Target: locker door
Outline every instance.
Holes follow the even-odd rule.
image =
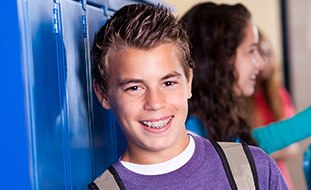
[[[19,16],[22,31],[23,51],[23,64],[25,76],[25,92],[28,132],[29,136],[31,185],[33,189],[85,189],[88,183],[94,179],[105,167],[116,160],[124,145],[122,136],[116,140],[120,132],[113,116],[110,112],[103,110],[97,101],[93,101],[94,95],[92,91],[90,70],[89,49],[94,33],[105,20],[105,5],[97,6],[87,5],[83,8],[81,2],[69,0],[50,1],[32,0],[19,0],[20,12]],[[89,11],[92,18],[88,24],[87,12]]]
[[[107,166],[116,161],[126,145],[124,138],[113,114],[103,109],[93,93],[91,72],[90,49],[95,33],[108,17],[113,14],[114,10],[125,3],[131,3],[136,1],[118,1],[96,0],[90,1],[58,0],[18,0],[19,5],[19,19],[21,27],[21,31],[24,79],[27,127],[28,131],[30,163],[30,175],[32,189],[38,190],[53,189],[57,190],[70,189],[86,189],[87,184],[102,172]],[[115,5],[109,9],[109,4]],[[119,2],[123,4],[114,4]]]
[[[93,178],[97,177],[105,168],[117,160],[120,155],[123,151],[125,146],[125,141],[120,128],[118,125],[114,116],[111,111],[104,110],[97,99],[94,92],[92,90],[93,104],[93,109],[94,117],[92,129],[93,147],[93,157],[94,165]],[[88,39],[89,45],[91,48],[94,37],[96,31],[104,24],[106,19],[110,17],[107,14],[107,7],[104,3],[97,2],[97,4],[87,4],[86,9],[87,13],[88,31]]]
[[[63,133],[64,127],[59,117],[62,112],[61,98],[59,92],[60,88],[58,78],[57,56],[55,38],[53,31],[53,1],[30,0],[20,1],[19,13],[19,18],[21,25],[21,32],[23,44],[23,58],[24,78],[26,109],[27,123],[30,152],[30,176],[33,189],[64,189],[65,183],[64,153],[62,148],[64,143],[63,138]]]
[[[58,19],[57,23],[58,33],[55,33],[57,42],[58,64],[58,69],[60,84],[60,90],[62,110],[61,118],[63,126],[63,141],[64,141],[62,149],[64,153],[64,161],[66,184],[66,188],[71,189],[81,189],[85,188],[87,183],[92,179],[92,142],[90,136],[90,131],[92,124],[92,107],[87,88],[90,85],[87,80],[88,76],[86,59],[84,43],[84,38],[82,16],[82,6],[80,2],[69,0],[61,0],[54,4],[54,18]]]

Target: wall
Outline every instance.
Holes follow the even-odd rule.
[[[288,22],[289,44],[289,56],[291,64],[290,67],[292,93],[295,103],[297,110],[299,111],[303,110],[307,106],[311,104],[311,86],[309,82],[311,71],[311,63],[310,59],[311,51],[311,19],[305,19],[311,17],[310,7],[311,9],[311,1],[305,0],[300,0],[298,1],[287,1],[288,15]]]
[[[290,74],[291,87],[293,99],[296,107],[297,111],[300,111],[311,105],[311,86],[310,82],[311,68],[311,63],[310,59],[311,51],[311,22],[310,20],[311,14],[310,10],[311,6],[311,1],[307,0],[298,0],[294,1],[287,1],[287,8],[289,43],[290,44],[289,48]],[[294,168],[301,168],[303,161],[303,156],[302,154],[296,159],[291,161],[290,164],[291,169]],[[294,181],[296,182],[297,189],[304,189],[304,182],[298,183],[300,176],[298,172],[298,175],[292,175],[293,179],[298,179]],[[303,152],[311,142],[311,138],[308,138],[300,143]]]

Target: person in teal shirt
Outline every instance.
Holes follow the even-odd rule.
[[[286,147],[293,143],[298,142],[307,138],[311,136],[311,105],[305,109],[294,116],[288,119],[273,123],[261,128],[257,128],[252,131],[252,135],[258,144],[263,150],[269,154],[273,153]]]
[[[305,109],[294,116],[290,118],[277,122],[272,123],[266,126],[254,129],[252,132],[252,136],[256,141],[259,147],[265,151],[266,153],[270,154],[285,148],[289,146],[294,143],[301,141],[311,136],[311,105]],[[208,136],[208,133],[201,120],[194,116],[189,116],[187,120],[186,127],[190,132],[200,136]]]

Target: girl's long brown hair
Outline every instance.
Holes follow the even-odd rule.
[[[240,104],[240,98],[235,95],[234,88],[237,83],[238,77],[235,68],[235,61],[236,51],[239,45],[245,36],[245,30],[250,21],[251,16],[247,9],[242,4],[230,5],[219,5],[212,3],[203,3],[197,5],[185,14],[181,19],[187,29],[190,40],[192,57],[196,65],[193,82],[192,91],[192,97],[189,102],[189,114],[197,116],[203,121],[204,125],[208,130],[208,138],[212,140],[221,141],[233,141],[237,138],[246,143],[256,145],[255,141],[251,138],[251,129],[242,115]]]

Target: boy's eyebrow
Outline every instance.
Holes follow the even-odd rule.
[[[123,79],[119,82],[119,86],[121,86],[132,83],[141,83],[144,81],[140,79]]]
[[[139,79],[125,79],[127,78],[123,79],[119,82],[119,86],[121,86],[132,83],[143,83],[143,80]],[[176,77],[180,77],[182,75],[178,72],[174,71],[174,72],[168,74],[161,78],[161,80],[166,80],[170,78]]]
[[[170,78],[176,77],[180,77],[182,75],[178,72],[174,71],[174,72],[168,74],[161,78],[163,79],[160,80],[166,80]]]

